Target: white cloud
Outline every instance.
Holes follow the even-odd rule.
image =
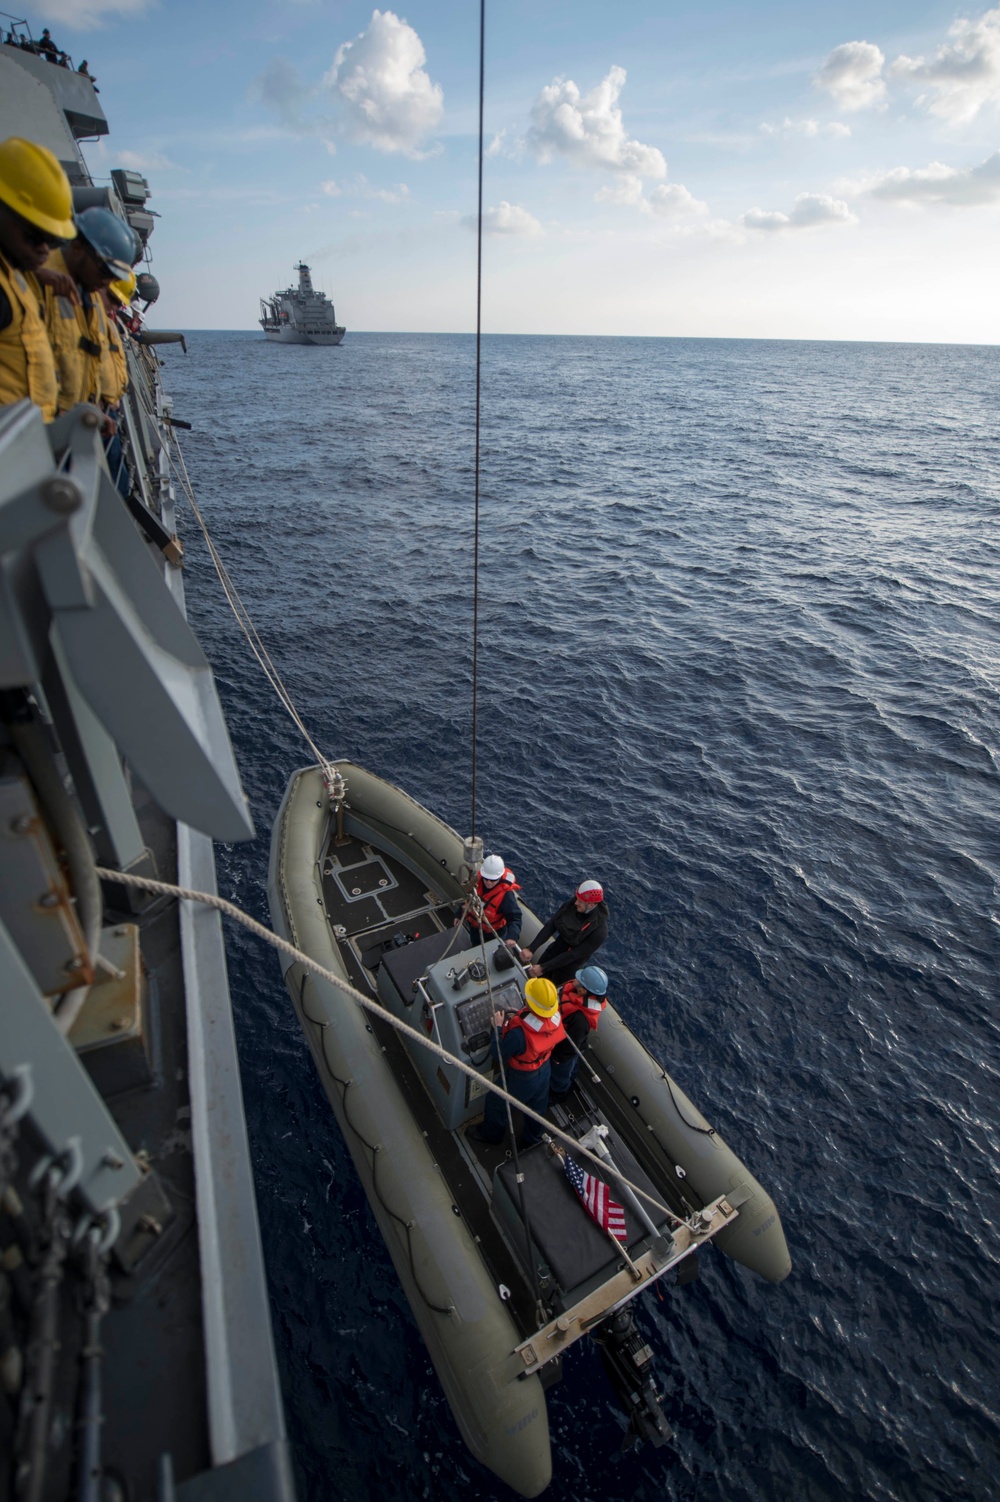
[[[973,207],[1000,201],[1000,150],[979,164],[967,169],[953,168],[937,161],[921,169],[896,168],[857,184],[850,185],[848,190],[884,201],[905,202],[917,204],[938,203],[958,207]]]
[[[760,132],[771,137],[788,138],[799,135],[810,138],[822,135],[827,135],[837,138],[843,138],[851,136],[851,127],[841,122],[832,122],[822,123],[814,119],[808,118],[796,120],[786,116],[780,124],[761,123]]]
[[[140,14],[150,8],[153,0],[42,0],[35,8],[44,21],[57,25],[63,25],[75,30],[86,30],[101,26],[108,16],[132,16]]]
[[[488,158],[494,158],[500,156],[503,152],[506,133],[506,129],[503,129],[495,134],[486,149],[484,154]]]
[[[584,96],[572,80],[557,79],[542,89],[531,110],[531,123],[526,143],[542,162],[548,162],[559,154],[582,166],[608,170],[630,177],[660,179],[666,176],[667,164],[658,148],[628,138],[618,100],[626,80],[626,71],[614,65],[603,80]]]
[[[987,11],[976,20],[958,19],[948,32],[952,42],[941,46],[932,60],[900,56],[891,67],[892,75],[928,87],[918,100],[934,115],[953,124],[965,124],[972,120],[984,106],[1000,104],[1000,7]]]
[[[531,213],[522,207],[503,200],[496,206],[483,209],[483,235],[517,235],[534,236],[542,233],[542,225]],[[461,223],[465,227],[475,231],[477,227],[477,219],[475,215],[462,217]]]
[[[179,170],[178,165],[172,161],[163,153],[157,151],[135,152],[128,150],[120,150],[115,155],[116,162],[123,167],[140,171]]]
[[[683,184],[661,184],[652,189],[646,201],[650,210],[655,214],[672,217],[688,214],[702,215],[708,212],[708,205],[704,202],[696,199]]]
[[[339,48],[325,81],[342,105],[347,132],[356,140],[388,153],[398,152],[415,158],[421,155],[421,146],[440,124],[443,114],[443,93],[440,85],[433,83],[425,69],[426,52],[416,31],[392,12],[375,10],[367,30]]]
[[[876,45],[863,41],[852,41],[834,48],[813,80],[816,87],[830,93],[842,109],[852,111],[883,104],[886,92],[886,85],[881,75],[885,60],[884,55]]]
[[[352,182],[340,183],[332,179],[324,181],[321,185],[321,189],[324,194],[331,197],[352,196],[375,200],[392,205],[402,203],[409,199],[409,187],[403,183],[396,184],[390,188],[380,188],[371,184],[364,174],[358,174]]]
[[[846,202],[824,195],[805,193],[798,195],[790,215],[777,211],[764,211],[758,208],[750,210],[741,217],[740,223],[747,229],[769,232],[812,228],[826,224],[851,224],[857,221]]]
[[[644,202],[643,185],[642,177],[632,174],[624,174],[615,182],[598,190],[594,195],[595,201],[631,206],[638,206]]]

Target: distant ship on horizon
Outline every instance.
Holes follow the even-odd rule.
[[[309,266],[301,262],[293,268],[299,273],[298,287],[291,287],[275,292],[270,299],[260,299],[261,315],[259,321],[267,339],[278,342],[310,345],[339,345],[345,336],[346,328],[337,324],[334,306],[325,294],[314,289]]]

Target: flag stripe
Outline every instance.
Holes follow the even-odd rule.
[[[601,1180],[586,1172],[567,1154],[564,1161],[566,1175],[588,1213],[602,1228],[608,1231],[619,1241],[623,1243],[627,1241],[627,1230],[623,1207],[614,1200],[607,1185]]]

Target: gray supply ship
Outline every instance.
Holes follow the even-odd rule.
[[[0,409],[0,1502],[128,1499],[132,1502],[292,1502],[294,1494],[272,1339],[219,915],[206,906],[136,893],[111,879],[120,871],[214,892],[213,838],[242,841],[254,834],[211,671],[187,623],[175,512],[175,416],[161,381],[156,345],[182,336],[143,331],[127,343],[130,382],[122,404],[121,428],[130,478],[127,498],[110,482],[97,408],[81,404],[47,427],[29,400]],[[51,149],[71,179],[75,210],[102,204],[132,224],[145,246],[154,224],[143,177],[116,170],[111,187],[93,184],[77,142],[109,133],[91,78],[44,55],[17,21],[0,47],[0,138],[20,135]]]
[[[346,327],[337,324],[334,306],[325,294],[313,288],[310,267],[300,261],[294,268],[299,274],[298,287],[291,287],[275,292],[270,299],[260,299],[261,315],[259,321],[267,338],[277,342],[310,345],[340,345],[346,333]]]

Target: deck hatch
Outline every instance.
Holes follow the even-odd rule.
[[[356,866],[335,868],[332,875],[344,898],[349,903],[356,902],[370,895],[377,895],[396,887],[398,881],[380,857],[373,856]]]

